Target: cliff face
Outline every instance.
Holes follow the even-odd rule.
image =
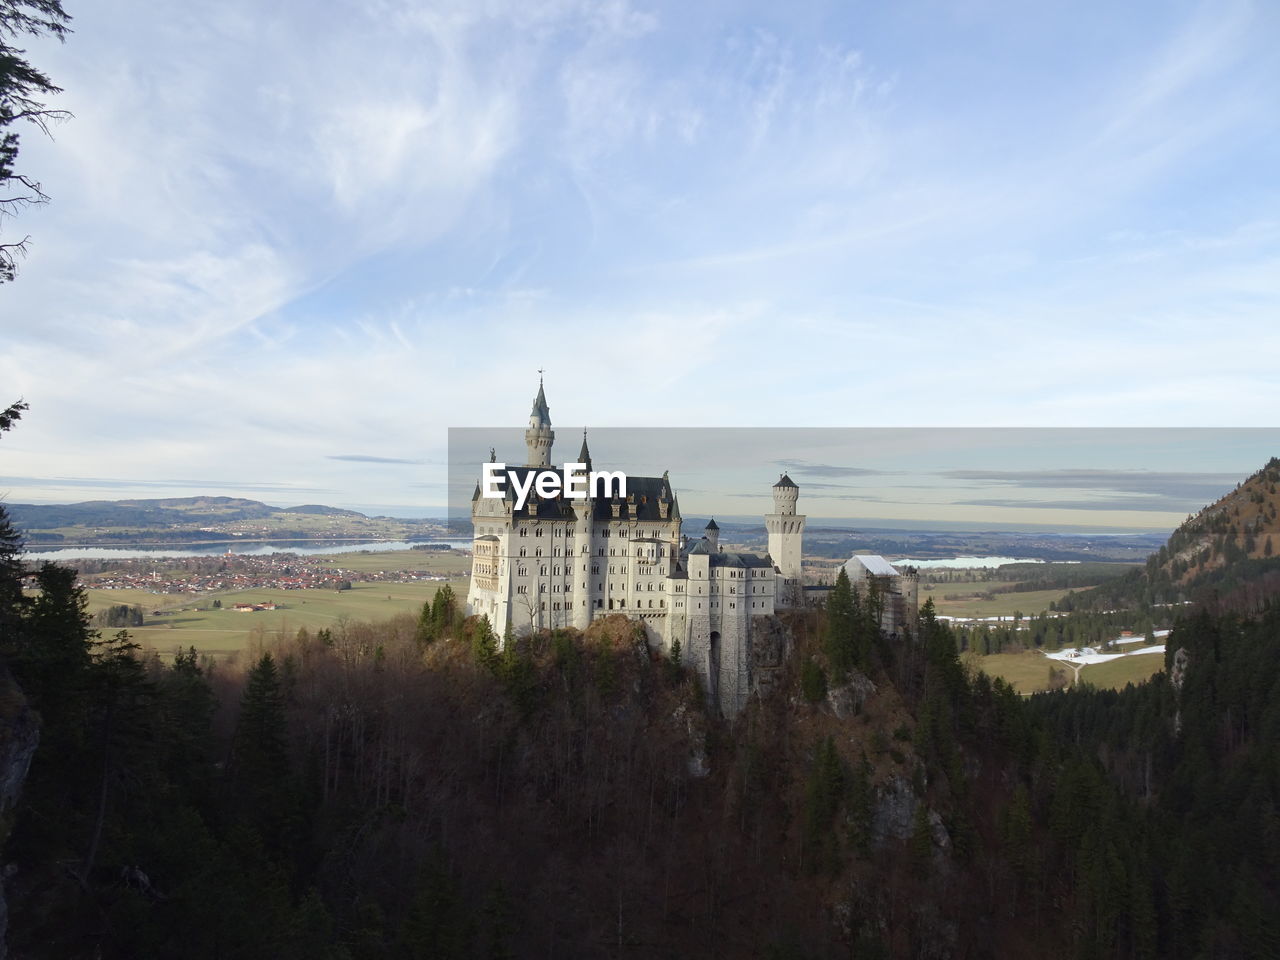
[[[38,716],[30,707],[24,695],[6,668],[0,665],[0,852],[4,848],[12,823],[13,812],[39,741],[40,725]],[[0,865],[0,960],[7,955],[5,935],[7,931],[8,917],[7,903],[4,896],[4,868]]]

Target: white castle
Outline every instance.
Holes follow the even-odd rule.
[[[649,643],[670,655],[678,640],[683,661],[700,674],[709,700],[730,718],[740,711],[753,690],[771,685],[786,656],[788,635],[774,612],[802,603],[801,550],[806,517],[796,512],[799,489],[785,474],[772,486],[774,510],[765,516],[769,553],[765,556],[723,551],[714,519],[697,540],[682,536],[679,504],[666,472],[660,477],[626,476],[626,495],[541,498],[532,493],[522,507],[511,488],[532,471],[560,473],[562,491],[567,485],[563,472],[550,466],[555,434],[541,381],[526,430],[527,462],[523,467],[506,466],[512,477],[500,497],[482,497],[479,481],[472,499],[473,569],[467,600],[468,614],[487,616],[494,630],[502,635],[509,623],[517,634],[544,628],[569,627],[584,629],[596,618],[619,613],[644,624]],[[593,470],[585,434],[576,462]]]

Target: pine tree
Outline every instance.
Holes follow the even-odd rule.
[[[434,637],[451,636],[457,625],[457,601],[454,592],[449,584],[445,584],[437,592],[432,601],[431,616]]]
[[[435,614],[432,601],[424,601],[416,623],[415,632],[415,640],[420,648],[427,647],[436,637],[436,625]]]
[[[473,652],[477,664],[496,673],[499,667],[497,656],[497,644],[487,615],[483,615],[475,625],[472,642]]]
[[[274,659],[270,653],[265,653],[248,674],[233,738],[231,760],[228,768],[230,784],[233,791],[232,802],[242,822],[254,828],[265,843],[283,842],[293,814],[291,780],[288,765],[287,726],[282,688]]]
[[[833,671],[838,679],[843,680],[854,663],[855,657],[854,643],[857,623],[855,594],[845,570],[840,568],[835,585],[826,603],[826,621],[824,639],[824,647]]]
[[[928,874],[933,851],[933,840],[927,805],[921,799],[916,808],[913,820],[912,834],[908,844],[913,872],[922,877]]]

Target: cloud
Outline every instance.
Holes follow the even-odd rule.
[[[892,474],[898,471],[885,471],[867,468],[814,463],[802,460],[784,460],[772,461],[777,465],[781,466],[790,473],[794,473],[799,476],[844,477],[883,476]],[[818,488],[825,485],[809,483],[805,486]]]
[[[1113,492],[1123,492],[1149,498],[1163,498],[1171,504],[1175,501],[1181,504],[1194,503],[1195,508],[1226,495],[1242,478],[1238,473],[1166,472],[1139,470],[1076,469],[1032,471],[978,470],[944,470],[939,475],[951,479],[978,481],[1015,488],[1032,489],[1084,489]]]
[[[1122,497],[1069,500],[1019,500],[975,499],[954,501],[957,505],[1000,507],[1043,510],[1048,509],[1128,511],[1184,512],[1199,509],[1203,504],[1195,501],[1165,496]]]
[[[363,463],[392,464],[421,465],[426,461],[419,460],[352,454],[344,455],[328,455],[325,459],[340,461]]]
[[[281,482],[224,480],[209,478],[179,479],[139,479],[116,477],[46,477],[0,476],[0,486],[21,488],[32,487],[127,489],[170,489],[183,488],[197,491],[211,489],[222,489],[276,493],[333,493],[333,489],[299,486]]]

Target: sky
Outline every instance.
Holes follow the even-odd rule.
[[[33,237],[17,282],[0,286],[0,403],[24,397],[31,411],[0,443],[0,494],[11,503],[215,494],[403,512],[443,505],[449,428],[523,425],[542,367],[555,421],[601,427],[1268,427],[1280,405],[1280,180],[1280,6],[1261,2],[660,3],[468,0],[459,3],[197,0],[168,5],[63,1],[75,20],[67,42],[27,41],[28,56],[65,89],[54,104],[75,114],[47,137],[25,131],[20,163],[54,199],[0,229]],[[1158,446],[1120,467],[1105,456],[1043,468],[1244,475],[1263,465],[1252,450],[1202,452]]]
[[[1243,478],[1239,463],[1264,463],[1280,445],[1280,429],[1244,428],[757,428],[640,427],[587,429],[591,469],[651,477],[667,470],[683,516],[759,523],[762,514],[774,512],[772,485],[785,473],[799,488],[798,512],[845,526],[987,530],[1027,530],[1057,533],[1166,532],[1233,489]],[[449,431],[449,520],[468,521],[481,464],[492,456],[501,465],[523,465],[528,459],[523,431],[511,428],[456,428]],[[578,461],[582,431],[562,426],[555,430],[552,465]],[[1182,464],[1172,471],[1151,468],[1162,461]]]

